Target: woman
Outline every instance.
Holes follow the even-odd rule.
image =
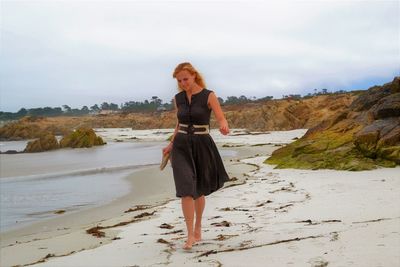
[[[218,122],[220,132],[224,135],[229,134],[229,128],[216,95],[213,91],[206,89],[205,83],[202,77],[196,69],[189,63],[185,62],[178,65],[175,69],[173,76],[177,81],[180,92],[175,95],[174,102],[178,121],[171,142],[163,150],[164,155],[171,152],[171,163],[173,170],[176,192],[176,196],[181,198],[182,209],[185,219],[187,230],[187,239],[182,249],[190,249],[194,243],[201,240],[201,221],[203,212],[205,205],[205,196],[221,188],[225,181],[229,180],[221,158],[217,148],[213,140],[209,134],[209,126],[211,111],[213,111]],[[196,220],[194,224],[194,214],[196,214]]]

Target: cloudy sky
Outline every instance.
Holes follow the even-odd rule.
[[[74,108],[107,102],[119,104],[129,101],[142,101],[156,95],[168,103],[176,92],[176,83],[172,76],[173,69],[179,62],[190,61],[205,76],[207,87],[223,98],[231,95],[253,97],[273,96],[277,98],[289,93],[306,94],[317,88],[335,90],[365,89],[373,85],[388,82],[400,74],[400,10],[399,1],[184,1],[33,1],[0,1],[1,54],[0,61],[0,110],[16,112],[22,107],[29,108],[68,105]]]

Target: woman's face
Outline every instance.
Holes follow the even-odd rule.
[[[185,91],[190,90],[195,83],[195,77],[194,73],[193,75],[189,72],[187,70],[183,70],[178,73],[177,72],[176,78],[180,88],[184,89]]]

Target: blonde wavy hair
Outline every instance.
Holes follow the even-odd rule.
[[[203,88],[206,88],[206,85],[204,79],[200,73],[188,62],[185,62],[178,64],[173,73],[173,78],[176,78],[176,75],[181,71],[185,70],[189,72],[191,74],[196,76],[195,79],[196,84],[197,84]],[[178,82],[178,87],[179,91],[183,91],[183,88],[180,87]]]

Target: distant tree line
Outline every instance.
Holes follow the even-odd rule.
[[[331,92],[327,91],[329,90],[325,88],[323,88],[319,90],[317,89],[312,90],[314,91],[313,93],[309,93],[303,96],[302,98],[310,98],[314,96],[320,95],[337,94],[343,94],[348,92],[344,90],[339,90]],[[351,91],[354,92],[356,91]],[[296,96],[298,96],[297,94]]]
[[[28,115],[31,116],[42,116],[46,117],[59,116],[79,116],[91,114],[97,114],[119,112],[150,112],[170,110],[173,108],[173,102],[167,103],[163,103],[162,99],[158,98],[157,96],[153,96],[150,100],[146,100],[142,102],[138,101],[131,101],[120,104],[120,107],[118,104],[105,102],[88,107],[83,105],[81,109],[76,108],[72,108],[68,105],[62,105],[62,107],[51,107],[29,108],[31,109],[22,108],[17,112],[4,112],[0,111],[0,121],[11,120],[16,120]]]
[[[79,116],[91,114],[96,114],[118,112],[123,112],[127,113],[132,112],[158,112],[172,110],[174,106],[173,99],[168,103],[163,103],[163,100],[156,96],[152,96],[151,100],[144,100],[143,102],[137,101],[130,101],[120,104],[120,106],[114,103],[110,103],[104,102],[99,105],[97,104],[89,107],[83,105],[81,109],[71,107],[67,105],[62,105],[62,107],[58,107],[30,108],[31,109],[22,108],[17,112],[4,112],[0,111],[0,121],[9,120],[16,120],[28,115],[33,116],[42,116],[46,117],[57,116]],[[273,96],[266,96],[261,98],[251,97],[242,96],[228,96],[225,100],[219,96],[218,99],[221,105],[229,105],[250,103],[251,102],[256,103],[274,99]],[[283,95],[282,98],[287,99],[294,99],[309,98],[317,95],[346,93],[346,91],[342,90],[330,93],[324,88],[320,90],[314,89],[314,93],[310,93],[303,96],[296,94]]]
[[[145,100],[144,102],[136,101],[132,101],[126,102],[122,104],[120,110],[123,112],[147,112],[162,111],[171,110],[173,107],[173,100],[170,101],[170,103],[163,103],[162,99],[158,98],[158,96],[152,96],[151,100]]]

